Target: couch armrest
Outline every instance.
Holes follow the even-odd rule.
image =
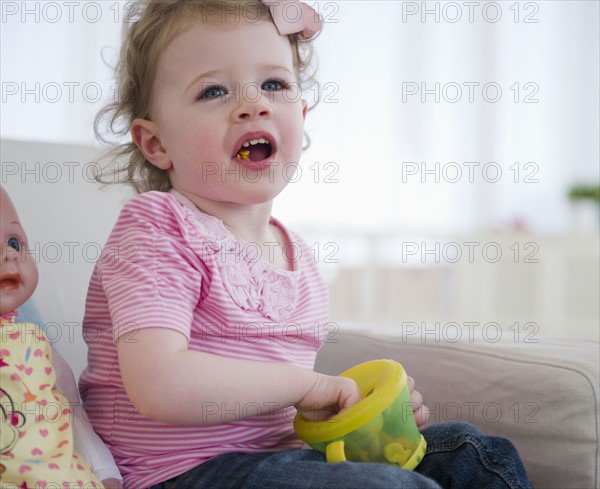
[[[506,341],[491,343],[479,340],[450,343],[434,338],[407,338],[357,331],[342,331],[328,338],[318,356],[316,370],[333,375],[364,361],[379,358],[388,358],[398,360],[416,381],[417,389],[423,394],[425,402],[432,412],[429,422],[464,421],[475,425],[486,434],[507,437],[515,444],[536,488],[583,489],[600,487],[599,462],[599,343],[576,340],[539,338],[537,343],[517,343]]]

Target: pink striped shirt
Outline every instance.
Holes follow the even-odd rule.
[[[293,431],[294,407],[276,410],[267,402],[262,406],[238,406],[235,413],[223,411],[223,406],[208,403],[190,408],[203,410],[207,420],[221,419],[223,423],[204,426],[177,426],[158,423],[141,416],[126,394],[120,374],[115,341],[124,333],[147,327],[161,327],[180,332],[189,339],[189,349],[236,358],[290,363],[312,370],[316,354],[326,335],[328,307],[327,288],[318,271],[313,254],[307,244],[272,218],[272,223],[282,230],[287,240],[287,252],[293,256],[293,271],[284,270],[261,259],[259,247],[239,240],[216,218],[202,213],[177,191],[168,193],[149,192],[136,196],[126,203],[96,265],[89,285],[83,331],[89,350],[87,367],[80,379],[80,387],[90,421],[111,450],[124,477],[126,488],[144,488],[178,475],[221,453],[278,450],[302,446]],[[239,421],[227,421],[257,407],[264,414]]]

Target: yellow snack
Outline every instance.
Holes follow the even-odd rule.
[[[391,463],[395,463],[402,467],[405,463],[411,456],[411,450],[405,448],[402,444],[398,443],[390,443],[385,446],[384,451],[384,455],[387,461]]]
[[[249,155],[250,151],[248,150],[240,150],[237,154],[238,158],[239,158],[243,160],[249,160]]]

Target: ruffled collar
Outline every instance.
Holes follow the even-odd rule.
[[[296,308],[298,292],[297,282],[300,274],[300,263],[298,259],[292,259],[293,271],[285,270],[262,259],[259,247],[236,237],[225,225],[222,220],[201,211],[187,198],[179,192],[173,189],[168,192],[180,203],[192,219],[188,219],[191,225],[196,221],[195,227],[200,226],[204,237],[212,242],[210,247],[217,256],[216,263],[219,269],[224,287],[237,305],[246,310],[255,310],[273,320],[282,320],[289,316]],[[280,222],[271,216],[270,222],[284,233],[287,248],[294,243],[289,233]]]

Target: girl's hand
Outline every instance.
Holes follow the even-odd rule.
[[[415,382],[412,377],[408,376],[408,382],[409,386],[411,403],[413,408],[413,412],[416,424],[419,429],[421,429],[429,418],[429,410],[426,405],[423,404],[423,397],[420,392],[414,390]]]
[[[295,406],[303,417],[309,421],[323,421],[333,416],[339,412],[350,407],[362,399],[360,392],[354,380],[349,378],[326,375],[315,373],[315,378],[312,386],[304,396]]]

